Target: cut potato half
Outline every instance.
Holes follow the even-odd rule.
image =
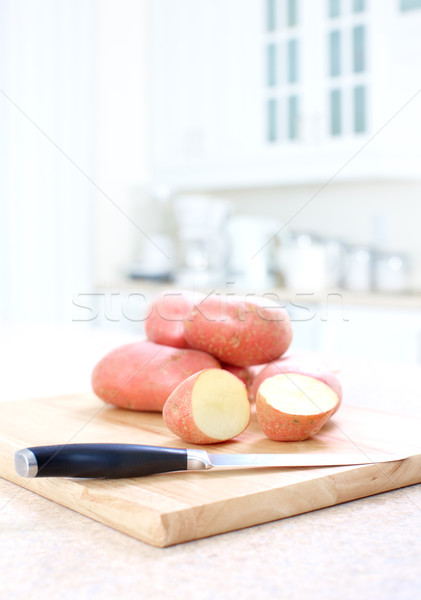
[[[237,377],[225,371],[215,369],[211,369],[201,373],[196,379],[192,395],[192,413],[195,424],[204,434],[212,438],[220,440],[232,439],[246,428],[250,419],[250,407],[244,382],[239,385]]]
[[[249,388],[249,397],[252,401],[256,398],[257,390],[265,379],[281,374],[290,374],[294,373],[318,379],[333,389],[341,402],[343,394],[341,384],[337,376],[326,365],[324,361],[319,358],[313,357],[303,354],[293,354],[267,364],[256,373],[256,367],[253,368],[255,373]],[[340,402],[339,402],[336,410],[340,407]]]
[[[195,374],[184,381],[172,392],[164,406],[163,415],[167,427],[174,433],[186,441],[198,444],[215,443],[225,441],[237,436],[245,430],[250,420],[250,406],[245,385],[235,375],[220,369],[207,369]]]
[[[256,404],[257,417],[260,426],[264,433],[271,439],[279,441],[301,441],[317,433],[335,411],[339,401],[338,395],[327,385],[318,379],[304,375],[292,373],[275,375],[263,381],[257,391]]]

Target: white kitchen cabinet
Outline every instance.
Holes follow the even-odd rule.
[[[272,0],[278,11],[277,27],[272,31],[267,22],[269,0],[152,0],[150,4],[149,103],[150,114],[149,151],[152,182],[168,184],[174,189],[225,189],[249,186],[324,183],[334,175],[337,181],[417,177],[420,134],[420,123],[413,103],[383,131],[384,124],[413,96],[413,73],[418,68],[416,47],[421,52],[421,38],[415,35],[416,25],[421,24],[421,10],[409,20],[402,17],[395,0],[367,1],[362,11],[355,11],[352,0],[343,0],[339,18],[329,17],[327,0]],[[288,24],[287,7],[294,7],[294,17]],[[380,129],[382,133],[381,140],[372,136]],[[364,145],[364,157],[356,156]],[[332,55],[339,59],[332,67]],[[403,56],[407,69],[401,69]],[[276,117],[272,123],[271,110]]]
[[[173,182],[179,170],[179,183],[188,183],[187,171],[195,168],[194,178],[207,177],[217,163],[221,171],[235,160],[241,161],[253,155],[260,138],[261,117],[256,110],[260,103],[261,86],[261,51],[262,5],[260,0],[178,0],[155,0],[151,2],[152,88],[152,160],[155,178]]]

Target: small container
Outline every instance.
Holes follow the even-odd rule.
[[[395,293],[401,293],[408,290],[409,262],[405,255],[396,253],[377,252],[375,255],[374,266],[374,286],[377,291]]]
[[[225,282],[227,266],[229,245],[227,226],[231,208],[229,201],[219,198],[203,195],[184,195],[176,198],[174,202],[174,214],[179,253],[179,262],[175,275],[175,280],[178,285],[189,287],[193,285],[207,286],[220,285]]]
[[[141,279],[161,281],[171,281],[174,264],[175,247],[172,238],[166,234],[151,233],[143,242],[139,256],[130,264],[128,274],[131,279]]]
[[[324,245],[325,247],[326,271],[326,289],[329,290],[342,287],[344,280],[345,260],[346,250],[344,244],[338,241],[332,240],[326,240]]]
[[[373,254],[372,250],[368,248],[348,246],[346,250],[345,261],[344,284],[344,288],[356,292],[368,292],[372,290],[373,286]]]
[[[282,272],[284,276],[286,286],[293,290],[309,292],[316,292],[326,289],[326,260],[325,247],[322,241],[316,236],[305,233],[291,233],[288,237],[284,235],[281,241],[281,246],[279,252],[279,261]]]
[[[273,274],[274,267],[273,260],[275,241],[275,237],[283,225],[274,219],[256,215],[241,214],[232,216],[229,222],[228,227],[230,242],[229,270],[230,276],[234,279],[238,286],[247,289],[253,288],[257,290],[262,290],[273,287],[275,280]]]

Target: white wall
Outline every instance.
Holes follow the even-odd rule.
[[[105,282],[116,278],[127,270],[128,262],[133,255],[137,239],[143,239],[142,230],[148,230],[148,225],[137,208],[142,196],[142,186],[147,180],[147,164],[146,145],[148,110],[146,92],[149,80],[147,49],[147,38],[148,32],[146,0],[99,0],[96,4],[96,21],[97,35],[96,58],[97,66],[95,78],[96,90],[96,110],[95,121],[97,141],[96,164],[96,181],[105,194],[97,191],[95,201],[95,280]],[[121,211],[113,203],[117,204]]]
[[[147,228],[138,209],[142,184],[147,178],[146,138],[148,61],[146,55],[146,0],[77,0],[70,2],[62,0],[19,1],[3,0],[0,4],[0,128],[2,139],[0,169],[0,320],[71,321],[73,312],[72,301],[79,293],[91,292],[97,280],[113,280],[126,269],[137,240],[143,237],[142,230]]]
[[[94,3],[81,0],[59,3],[54,0],[22,1],[3,0],[0,4],[0,123],[1,138],[0,189],[1,216],[0,221],[0,320],[66,321],[71,318],[73,292],[90,284],[92,269],[91,235],[93,191],[91,184],[84,174],[93,175],[94,138],[92,133],[93,127],[94,40],[92,34],[94,15]]]

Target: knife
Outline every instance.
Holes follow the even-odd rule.
[[[331,453],[226,454],[213,454],[197,449],[183,449],[142,445],[101,443],[86,443],[29,447],[15,452],[15,470],[21,477],[61,477],[112,478],[137,477],[152,474],[174,471],[208,470],[214,467],[248,468],[263,467],[314,467],[374,464],[380,462],[390,462],[405,459],[407,456],[370,452],[369,455],[363,452],[351,454]]]

